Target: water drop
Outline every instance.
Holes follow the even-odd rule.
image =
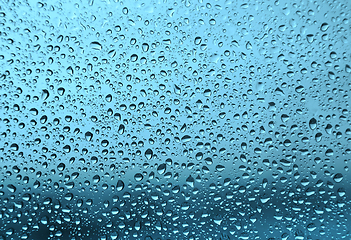
[[[85,138],[87,141],[91,141],[93,137],[93,134],[92,133],[88,131],[88,132],[85,133]]]
[[[329,27],[328,23],[325,23],[325,22],[321,24],[320,30],[323,32],[327,31]]]
[[[309,126],[311,130],[312,130],[316,129],[317,125],[317,120],[315,118],[311,118],[309,121]]]
[[[147,160],[150,160],[151,159],[153,155],[153,151],[151,149],[147,149],[145,152],[145,154],[144,154]]]
[[[340,183],[343,179],[343,175],[340,173],[338,173],[334,175],[333,179],[336,183]]]
[[[166,164],[162,163],[164,164],[160,164],[157,169],[157,172],[161,175],[165,173],[166,169]]]
[[[92,41],[90,45],[93,50],[102,50],[102,45],[98,42],[96,41]]]
[[[118,180],[116,187],[117,192],[118,191],[122,191],[124,188],[124,182],[122,180]]]
[[[143,179],[143,175],[140,173],[138,173],[134,175],[134,179],[138,182],[142,180]]]

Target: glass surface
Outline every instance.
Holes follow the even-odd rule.
[[[169,1],[165,0],[145,1],[94,0],[68,1],[0,0],[0,239],[70,239],[147,239],[350,239],[351,213],[350,173],[351,147],[351,27],[350,22],[351,2],[347,0],[325,1],[211,1],[195,0]]]

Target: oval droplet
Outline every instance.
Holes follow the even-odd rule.
[[[309,124],[310,129],[312,130],[316,129],[317,125],[317,120],[315,118],[311,118],[313,119],[310,119]]]

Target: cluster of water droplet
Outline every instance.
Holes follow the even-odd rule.
[[[351,213],[350,196],[346,189],[350,186],[349,170],[351,149],[350,89],[351,85],[351,50],[346,47],[350,38],[350,4],[346,2],[310,2],[250,1],[239,4],[233,1],[150,1],[88,0],[74,3],[70,1],[44,2],[8,1],[0,7],[0,174],[0,239],[274,239],[305,239],[350,238],[348,217]]]

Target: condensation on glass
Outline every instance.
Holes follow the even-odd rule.
[[[351,50],[350,1],[217,1],[193,0],[121,1],[117,0],[55,1],[31,1],[3,0],[0,9],[0,239],[60,239],[64,240],[97,239],[350,239],[351,202],[349,169],[351,156]]]

